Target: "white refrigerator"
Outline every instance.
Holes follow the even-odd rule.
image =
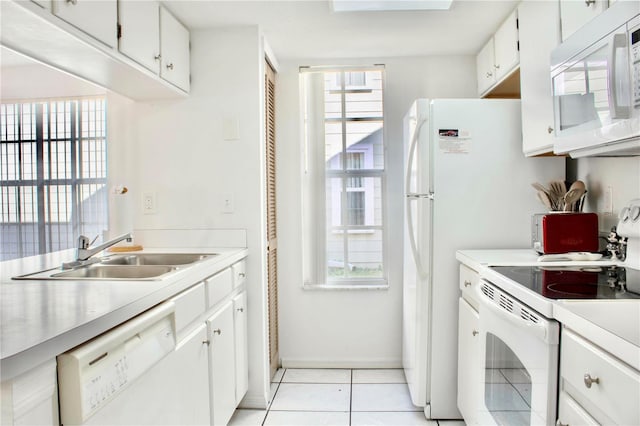
[[[530,184],[534,182],[546,183],[555,179],[565,180],[565,162],[563,158],[525,158],[522,151],[520,100],[468,99],[433,100],[417,99],[404,119],[405,180],[405,210],[403,292],[403,365],[413,404],[424,408],[426,417],[433,419],[461,419],[457,406],[457,333],[459,288],[458,283],[459,269],[454,253],[459,249],[530,248],[530,215],[544,210]]]

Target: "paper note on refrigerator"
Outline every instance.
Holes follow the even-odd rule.
[[[444,153],[461,154],[469,153],[471,149],[471,139],[468,131],[456,129],[439,129],[438,133],[439,135],[439,150]]]

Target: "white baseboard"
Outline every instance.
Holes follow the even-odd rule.
[[[255,409],[259,409],[266,410],[268,406],[268,402],[263,394],[253,393],[247,393],[240,403],[238,408]]]
[[[356,359],[329,360],[323,359],[306,359],[282,358],[281,363],[283,368],[332,368],[355,369],[391,369],[402,368],[402,361],[399,359],[372,359],[368,360]]]

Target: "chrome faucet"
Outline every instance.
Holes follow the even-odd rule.
[[[91,257],[100,252],[116,244],[121,241],[126,239],[131,242],[131,233],[126,233],[128,234],[121,235],[113,239],[109,240],[102,244],[96,247],[90,248],[90,244],[89,240],[86,236],[80,235],[78,239],[78,246],[76,250],[76,260],[81,261],[87,260]]]
[[[89,247],[94,242],[90,242],[89,238],[83,235],[78,236],[78,245],[76,249],[76,261],[68,262],[62,264],[62,269],[68,269],[93,263],[95,261],[89,259],[96,254],[114,245],[123,240],[131,241],[132,238],[130,233],[126,233],[103,243],[95,247]]]

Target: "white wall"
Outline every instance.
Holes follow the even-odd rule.
[[[619,212],[630,200],[640,198],[640,157],[629,157],[625,158],[583,158],[576,160],[574,165],[576,178],[584,181],[588,191],[585,206],[585,211],[599,213],[599,228],[602,233],[608,233],[612,227],[617,224]],[[607,187],[611,187],[613,214],[605,214],[605,194]]]
[[[237,27],[227,30],[203,30],[191,32],[191,68],[192,80],[190,96],[182,100],[140,103],[136,104],[137,142],[130,149],[136,160],[137,178],[132,186],[136,229],[203,229],[207,228],[246,229],[249,252],[247,267],[248,275],[249,347],[250,389],[244,404],[264,408],[268,397],[269,385],[265,331],[265,272],[264,189],[263,182],[264,170],[263,103],[262,98],[264,53],[261,47],[261,38],[257,27]],[[223,140],[223,123],[225,119],[239,120],[239,134],[237,140]],[[141,196],[145,191],[156,195],[157,214],[143,215]],[[222,213],[222,194],[232,194],[235,213]]]
[[[356,61],[335,60],[317,61],[305,60],[281,63],[276,85],[277,130],[278,240],[280,353],[284,366],[400,367],[401,361],[402,258],[396,254],[402,252],[402,198],[402,120],[412,101],[419,97],[446,98],[476,97],[475,57],[391,58],[377,58],[358,60],[357,64],[385,64],[385,136],[387,145],[389,242],[389,288],[385,290],[302,290],[301,191],[301,149],[298,76],[298,67],[304,65],[356,64]]]

